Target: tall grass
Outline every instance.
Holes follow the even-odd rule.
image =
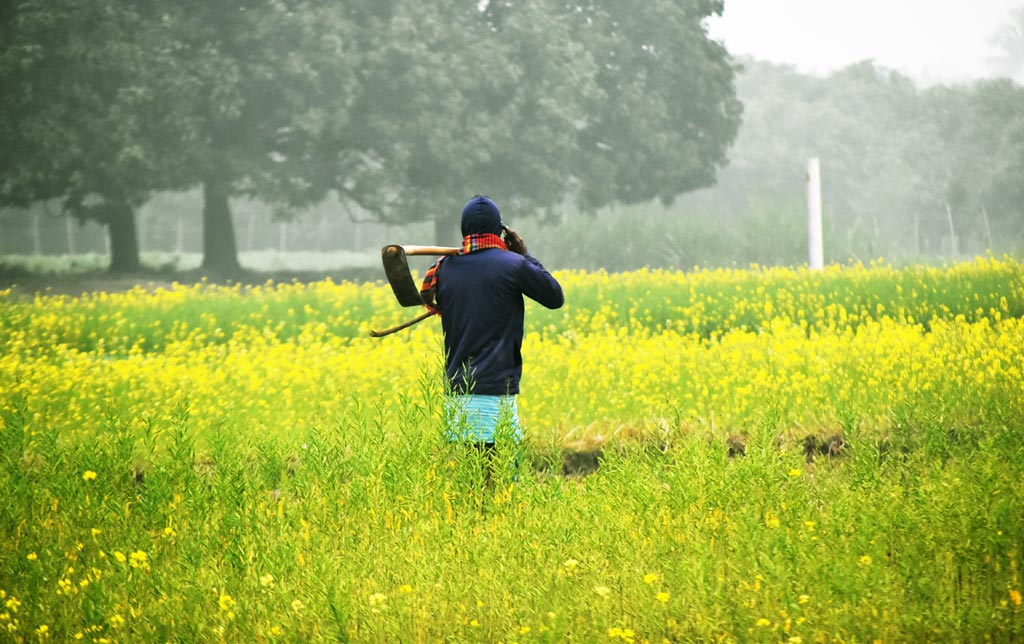
[[[929,326],[933,319],[995,320],[1024,315],[1024,264],[1008,259],[979,258],[971,262],[940,267],[916,266],[900,269],[885,264],[844,268],[835,265],[821,272],[784,268],[766,268],[699,270],[691,273],[644,269],[622,274],[573,272],[557,273],[569,281],[567,306],[556,311],[534,311],[527,320],[527,331],[560,334],[587,332],[602,326],[659,331],[668,329],[707,337],[737,329],[754,330],[765,328],[774,320],[787,320],[807,328],[855,328],[863,321],[891,318],[902,324]],[[223,287],[202,283],[157,289],[155,293],[139,288],[123,294],[93,293],[79,298],[42,296],[34,302],[9,298],[0,322],[0,342],[8,342],[17,332],[28,342],[51,346],[53,338],[81,350],[93,350],[102,338],[105,352],[123,354],[134,346],[154,350],[193,334],[202,334],[204,342],[225,342],[241,330],[258,329],[281,339],[291,339],[319,324],[332,335],[348,340],[363,336],[370,326],[384,327],[404,320],[411,312],[400,309],[380,282],[367,284],[325,282],[308,285],[300,283]]]
[[[0,547],[0,637],[15,641],[598,641],[759,642],[1018,641],[1024,637],[1020,571],[1024,537],[1024,450],[1019,439],[1024,371],[1021,265],[1008,261],[985,260],[941,269],[862,267],[815,273],[777,270],[560,274],[568,297],[565,311],[530,310],[520,411],[528,435],[518,471],[501,465],[487,484],[481,455],[444,444],[439,331],[435,320],[381,340],[366,337],[367,330],[405,317],[384,285],[322,284],[229,289],[204,285],[146,293],[0,300]],[[563,452],[572,449],[598,453],[601,466],[589,476],[563,476]]]

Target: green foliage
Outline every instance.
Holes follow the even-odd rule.
[[[977,247],[999,240],[1024,238],[1021,223],[1024,219],[1024,192],[1020,178],[1024,174],[1024,88],[1008,80],[997,80],[979,83],[969,92],[957,97],[939,90],[929,95],[942,125],[940,134],[954,152],[947,161],[950,175],[946,187],[945,199],[962,223],[962,244]],[[951,100],[963,107],[954,114],[946,104]]]
[[[721,45],[708,39],[703,21],[723,8],[719,1],[649,2],[641,9],[604,2],[469,3],[434,7],[410,0],[350,2],[248,0],[229,4],[160,1],[143,7],[118,1],[58,0],[48,4],[13,2],[0,13],[2,102],[6,118],[0,126],[0,204],[23,206],[40,199],[59,197],[74,214],[110,223],[116,261],[132,268],[134,231],[131,210],[157,191],[205,186],[204,267],[237,270],[230,198],[244,195],[270,204],[283,219],[326,199],[359,207],[364,215],[390,222],[435,221],[442,240],[456,235],[458,209],[473,192],[489,193],[514,220],[536,215],[564,222],[552,234],[586,226],[561,216],[563,206],[589,214],[618,208],[621,213],[587,228],[585,245],[564,266],[621,270],[647,265],[648,248],[677,265],[803,264],[802,222],[805,160],[822,159],[827,257],[842,261],[915,261],[924,256],[965,257],[986,252],[1012,252],[1024,242],[1021,184],[1024,143],[1021,87],[1008,80],[922,89],[900,74],[862,62],[823,78],[800,75],[791,68],[750,60],[739,71]],[[645,225],[619,229],[617,219],[645,219]],[[621,207],[643,203],[643,212]]]
[[[337,177],[339,192],[373,213],[392,221],[432,220],[457,211],[475,191],[506,195],[506,200],[519,200],[533,207],[554,203],[564,194],[570,157],[574,152],[575,124],[585,117],[580,104],[582,97],[594,92],[593,67],[588,55],[569,36],[565,21],[547,2],[509,6],[510,14],[498,21],[472,4],[437,6],[409,1],[390,3],[386,12],[355,11],[362,82],[351,109],[351,121],[343,134],[348,147],[369,157]]]
[[[894,261],[915,260],[923,256],[954,257],[992,252],[1012,252],[1024,237],[1018,194],[1020,161],[1021,88],[1007,81],[985,81],[970,85],[921,89],[905,77],[864,61],[824,78],[800,74],[788,67],[747,60],[737,80],[737,92],[744,105],[744,124],[716,187],[683,197],[680,210],[703,213],[726,225],[745,226],[743,219],[766,203],[791,202],[794,215],[804,212],[807,159],[821,158],[826,257],[867,261],[879,256]]]
[[[503,452],[487,484],[482,454],[443,443],[444,393],[439,339],[421,330],[388,341],[345,339],[346,329],[321,330],[339,311],[364,324],[390,295],[383,285],[280,286],[247,292],[209,288],[22,301],[0,294],[0,532],[0,632],[11,641],[520,641],[1020,641],[1024,452],[1019,438],[1023,272],[1018,262],[988,260],[941,269],[837,268],[822,272],[775,270],[563,275],[570,306],[565,324],[531,310],[527,341],[547,359],[532,363],[548,373],[531,393],[530,418],[546,417],[534,404],[547,388],[564,387],[549,406],[569,409],[595,392],[635,398],[666,382],[674,400],[700,388],[727,394],[708,409],[724,414],[742,398],[753,396],[745,455],[729,455],[726,435],[712,419],[704,432],[680,416],[647,437],[622,433],[605,443],[590,476],[561,476],[562,451],[575,438],[541,422],[530,425],[517,472]],[[808,453],[795,442],[794,407],[804,419],[829,417],[848,441],[835,451]],[[908,397],[886,398],[907,344],[926,348],[910,365],[923,384],[899,387]],[[657,334],[644,325],[662,315],[697,318],[714,336],[689,343],[696,326]],[[806,349],[867,348],[855,370]],[[786,403],[772,388],[782,381],[816,396]],[[593,408],[579,406],[573,427],[609,421]],[[686,382],[705,362],[725,370],[717,380]],[[651,422],[651,401],[634,404],[626,423]],[[82,329],[95,331],[104,345],[79,345]],[[839,321],[841,310],[879,324]],[[921,327],[921,312],[936,316],[931,332]],[[167,342],[153,341],[144,334],[158,327]],[[684,361],[670,362],[676,349],[691,352]],[[854,397],[838,403],[832,386]],[[887,423],[870,424],[877,406]],[[627,370],[623,353],[640,359]],[[743,372],[772,368],[765,378]]]
[[[152,83],[164,73],[160,48],[139,47],[155,32],[150,18],[136,6],[112,1],[88,2],[65,0],[56,4],[17,3],[4,14],[5,47],[0,55],[0,80],[5,88],[0,101],[4,118],[0,134],[0,205],[25,207],[38,200],[62,199],[65,211],[81,219],[93,219],[110,226],[112,269],[126,271],[139,267],[133,210],[155,191],[181,185],[184,160],[162,154],[163,142],[177,140],[180,133],[175,121],[161,116],[172,104]]]
[[[693,0],[686,2],[661,1],[645,3],[643,12],[629,5],[604,2],[584,2],[565,6],[574,34],[597,65],[596,82],[600,93],[585,97],[585,117],[577,137],[579,153],[573,175],[579,187],[576,196],[580,206],[587,211],[616,202],[629,204],[657,200],[669,204],[679,195],[714,183],[717,169],[725,165],[726,152],[736,136],[742,110],[733,86],[734,70],[727,52],[720,44],[707,38],[703,19],[722,11],[722,3]]]
[[[933,319],[960,317],[969,322],[1024,316],[1024,265],[1014,260],[982,260],[943,267],[916,266],[897,268],[882,264],[869,267],[833,268],[823,272],[785,269],[716,269],[691,272],[648,270],[611,275],[601,270],[575,283],[567,306],[557,310],[535,309],[527,319],[527,331],[550,334],[585,333],[598,317],[610,323],[654,331],[670,327],[679,333],[713,337],[735,330],[759,331],[779,316],[815,330],[893,317],[904,323],[928,327]],[[227,344],[256,325],[272,327],[275,338],[286,340],[303,336],[309,325],[322,326],[318,332],[349,340],[364,334],[365,319],[382,328],[398,322],[409,312],[394,307],[390,293],[382,283],[275,284],[223,287],[205,283],[164,286],[151,293],[139,287],[113,301],[106,293],[87,293],[80,298],[62,298],[59,327],[42,326],[37,319],[51,302],[0,296],[8,314],[0,322],[0,348],[19,341],[48,348],[47,338],[56,333],[61,347],[89,351],[101,346],[109,355],[126,355],[134,351],[160,351],[166,344],[188,338],[202,344]]]
[[[359,26],[362,79],[344,138],[355,150],[367,150],[376,165],[363,163],[338,176],[338,191],[374,213],[394,222],[441,218],[457,211],[472,192],[486,192],[521,214],[548,211],[568,195],[576,196],[587,210],[617,202],[631,203],[658,198],[669,201],[682,192],[711,183],[738,126],[739,106],[735,99],[727,53],[704,34],[701,20],[717,8],[704,2],[664,3],[639,11],[598,3],[571,5],[548,2],[521,4],[488,2],[483,13],[472,4],[440,8],[413,2],[393,2],[383,11],[359,10],[351,12]]]
[[[594,5],[579,8],[555,2],[467,4],[437,7],[411,1],[335,3],[250,0],[228,4],[160,1],[143,9],[115,0],[94,3],[60,0],[43,9],[30,2],[14,4],[2,17],[11,45],[0,60],[6,112],[16,116],[0,128],[3,175],[0,202],[25,205],[37,199],[63,197],[80,216],[109,218],[112,206],[137,205],[154,191],[204,185],[204,267],[227,271],[238,269],[228,199],[245,194],[276,204],[284,217],[333,193],[382,219],[402,222],[432,220],[454,211],[473,192],[491,192],[526,213],[545,209],[578,192],[588,209],[617,201],[664,200],[711,181],[739,122],[726,50],[708,40],[701,21],[721,5],[690,0],[632,12]],[[110,227],[117,249],[134,256],[132,220],[122,208]]]
[[[154,72],[152,51],[148,57],[131,43],[146,26],[145,16],[132,7],[119,7],[119,3],[66,1],[59,4],[20,3],[9,7],[4,16],[5,47],[0,55],[0,75],[7,90],[2,93],[4,123],[0,135],[0,166],[3,170],[0,204],[26,206],[34,201],[66,196],[69,207],[79,215],[103,217],[103,210],[91,209],[85,199],[93,194],[114,202],[139,204],[154,189],[173,185],[166,166],[159,165],[153,147],[158,137],[171,135],[154,116],[162,99],[145,84],[146,75]]]
[[[246,436],[242,428],[225,428],[240,437],[193,458],[187,451],[146,453],[140,441],[127,450],[147,454],[144,471],[128,468],[129,453],[111,444],[64,443],[45,454],[4,461],[0,473],[6,539],[0,548],[5,629],[30,640],[41,630],[55,641],[71,641],[77,634],[140,641],[174,640],[375,641],[631,639],[706,641],[726,635],[745,641],[839,637],[847,640],[986,639],[1012,641],[1020,636],[1019,580],[1010,576],[1020,564],[1020,461],[989,445],[956,449],[942,466],[915,451],[909,459],[879,459],[871,445],[857,445],[848,459],[807,466],[801,456],[769,448],[745,458],[727,459],[720,444],[683,436],[667,454],[625,449],[607,456],[598,474],[579,480],[528,472],[485,488],[473,474],[483,466],[473,451],[450,453],[430,437],[434,423],[419,399],[367,405],[361,413],[272,436]],[[0,436],[9,437],[18,427],[9,423]]]
[[[547,267],[617,272],[645,268],[676,268],[745,266],[752,264],[767,266],[795,266],[806,263],[807,251],[806,217],[801,204],[780,204],[765,208],[753,204],[748,216],[722,221],[708,212],[685,212],[653,204],[609,209],[594,216],[571,214],[551,222],[528,219],[520,222],[512,212],[503,216],[527,239],[529,251],[543,260]]]

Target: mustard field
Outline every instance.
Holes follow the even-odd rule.
[[[368,335],[419,313],[399,307],[386,284],[319,283],[229,287],[201,284],[77,297],[0,295],[0,641],[25,642],[1009,642],[1024,641],[1024,263],[1011,259],[983,258],[946,267],[834,266],[818,272],[778,268],[559,274],[567,305],[556,312],[528,303],[520,414],[527,438],[520,452],[503,449],[488,481],[479,454],[444,444],[441,327],[435,318],[384,339]]]

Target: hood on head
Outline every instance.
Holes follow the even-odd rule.
[[[476,195],[465,206],[462,212],[461,229],[463,236],[486,233],[496,234],[500,235],[502,231],[502,225],[499,207],[492,200],[485,196]]]

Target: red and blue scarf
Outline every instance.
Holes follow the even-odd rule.
[[[478,233],[464,237],[461,248],[457,255],[464,255],[483,250],[497,248],[504,250],[508,250],[506,243],[499,235],[488,233]],[[420,293],[427,309],[433,313],[441,313],[436,304],[436,294],[438,279],[438,270],[445,257],[441,257],[428,268],[421,286]]]

